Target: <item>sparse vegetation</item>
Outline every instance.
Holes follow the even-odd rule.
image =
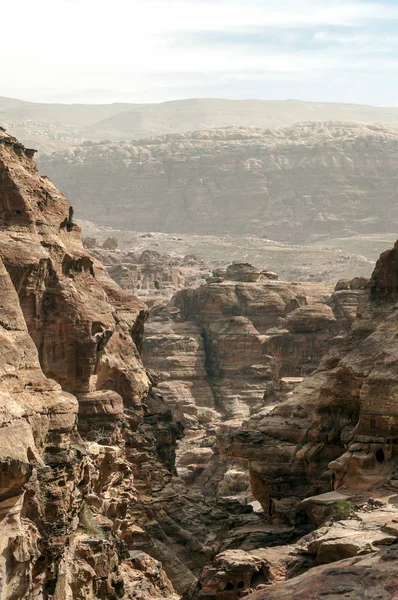
[[[336,520],[343,520],[347,519],[352,516],[353,513],[355,509],[355,507],[351,501],[346,499],[342,499],[336,504],[335,511],[335,516]]]
[[[197,414],[197,418],[198,420],[201,425],[205,425],[210,423],[214,420],[215,416],[215,412],[213,409],[209,408],[198,408]]]
[[[242,302],[238,301],[231,306],[231,314],[234,316],[244,316],[246,311],[246,307],[245,306]]]
[[[99,526],[95,519],[92,511],[88,504],[84,502],[81,509],[79,517],[81,529],[85,532],[84,533],[94,538],[106,540],[107,536],[103,529]]]

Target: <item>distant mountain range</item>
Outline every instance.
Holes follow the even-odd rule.
[[[398,129],[387,126],[347,122],[328,121],[304,123],[281,129],[235,127],[201,130],[185,134],[171,134],[127,142],[86,143],[80,146],[39,157],[39,166],[68,196],[75,207],[78,217],[116,228],[143,231],[222,235],[257,235],[287,243],[305,243],[336,238],[393,232],[398,231]]]
[[[139,104],[119,103],[103,105],[63,104],[49,104],[35,103],[0,97],[0,124],[21,140],[25,145],[49,152],[70,147],[86,140],[100,141],[105,140],[118,141],[171,133],[181,133],[198,129],[217,128],[229,126],[246,127],[278,128],[287,127],[301,121],[357,121],[369,123],[380,123],[398,126],[398,108],[330,103],[307,102],[292,100],[279,101],[257,100],[233,100],[212,98],[179,100],[155,104]]]

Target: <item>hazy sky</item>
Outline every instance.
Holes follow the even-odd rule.
[[[398,105],[398,0],[371,1],[365,0],[8,0],[1,5],[0,66],[0,95],[38,101],[73,102],[111,102],[115,101],[154,102],[189,97],[213,97],[283,99],[289,98]]]

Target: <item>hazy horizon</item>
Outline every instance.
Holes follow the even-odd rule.
[[[136,105],[165,104],[169,103],[199,100],[218,101],[257,102],[255,101],[274,102],[296,102],[320,104],[337,104],[357,106],[366,106],[378,108],[398,108],[398,100],[396,105],[363,103],[359,102],[351,102],[324,100],[302,100],[298,98],[282,98],[278,97],[272,98],[260,98],[256,97],[240,98],[236,98],[211,96],[198,96],[175,98],[167,100],[163,100],[148,102],[134,102],[119,100],[104,102],[68,102],[56,101],[52,102],[33,100],[28,98],[5,96],[0,96],[1,98],[35,104],[43,104],[76,106],[81,105],[94,105],[92,106],[127,104]]]
[[[17,4],[8,3],[1,10],[5,26],[0,40],[0,96],[25,99],[32,102],[98,104],[119,102],[154,103],[191,98],[261,99],[265,100],[294,99],[306,101],[393,106],[398,105],[398,6],[394,0],[355,0],[351,1],[331,0],[326,4],[319,0],[281,0],[276,4],[270,0],[248,0],[243,4],[237,0],[116,0],[110,5],[103,0],[60,0],[56,3],[46,0],[37,0],[34,4],[22,0]]]

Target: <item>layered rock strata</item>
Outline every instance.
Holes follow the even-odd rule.
[[[240,431],[243,419],[255,414],[260,419],[276,405],[290,396],[295,386],[316,367],[321,357],[353,320],[355,307],[363,291],[360,286],[350,282],[339,282],[338,289],[330,297],[331,287],[323,284],[300,284],[277,281],[276,274],[244,264],[233,264],[225,270],[218,269],[203,287],[180,291],[165,308],[154,306],[147,324],[143,347],[143,361],[149,368],[158,390],[172,409],[175,419],[185,426],[185,435],[177,453],[178,474],[188,483],[206,491],[207,495],[242,497],[242,501],[251,501],[246,460],[225,458],[224,449],[232,433]]]
[[[104,269],[84,251],[70,205],[47,178],[40,177],[32,159],[34,152],[27,150],[13,138],[2,132],[0,136],[0,176],[1,342],[2,431],[1,458],[2,546],[4,559],[1,572],[2,598],[92,598],[125,597],[136,581],[142,581],[141,597],[152,595],[168,596],[173,593],[172,585],[158,564],[150,558],[131,556],[123,533],[129,525],[128,504],[139,501],[132,474],[145,482],[146,470],[160,484],[170,475],[156,452],[159,424],[148,429],[142,401],[149,392],[149,380],[138,353],[146,310],[134,297],[125,295],[107,275]],[[146,455],[133,433],[137,428],[148,447]],[[169,424],[169,437],[177,436]]]
[[[396,429],[397,425],[395,402],[396,390],[395,366],[396,362],[395,337],[397,329],[396,298],[398,273],[396,267],[397,245],[391,250],[382,254],[360,303],[356,320],[347,335],[340,340],[323,359],[315,372],[296,388],[291,398],[262,417],[247,421],[242,431],[232,437],[227,453],[249,460],[253,492],[268,514],[275,514],[290,519],[296,517],[300,499],[334,489],[360,489],[367,490],[387,484],[395,489],[397,485]]]
[[[362,290],[343,290],[332,293],[332,288],[326,284],[275,282],[275,275],[253,270],[249,272],[248,265],[234,265],[225,274],[225,278],[220,276],[212,277],[206,285],[193,289],[186,289],[176,294],[169,308],[155,319],[164,318],[168,323],[168,328],[199,328],[203,339],[206,374],[214,395],[216,407],[229,419],[246,417],[255,412],[270,400],[287,378],[300,378],[314,370],[322,356],[328,349],[336,336],[344,332],[352,321],[354,306]],[[161,355],[156,365],[152,363],[161,352],[155,348],[156,333],[152,339],[149,329],[144,345],[151,349],[148,364],[161,372]],[[198,353],[196,364],[204,361]],[[177,308],[180,313],[173,315],[173,307]],[[176,379],[174,372],[169,379]],[[177,348],[174,354],[178,356]]]
[[[223,552],[204,568],[197,585],[190,590],[189,598],[236,599],[253,591],[252,600],[296,599],[328,597],[356,600],[377,597],[394,600],[398,589],[397,573],[398,559],[396,550],[398,538],[396,425],[396,321],[398,285],[398,242],[393,249],[382,254],[370,281],[339,282],[333,303],[342,317],[352,319],[352,291],[362,289],[357,315],[348,333],[325,355],[316,371],[295,388],[291,396],[271,411],[261,411],[245,423],[240,431],[224,432],[224,454],[248,460],[252,493],[262,505],[270,526],[289,527],[297,533],[308,525],[313,530],[293,544],[270,548],[265,544],[247,552]]]

